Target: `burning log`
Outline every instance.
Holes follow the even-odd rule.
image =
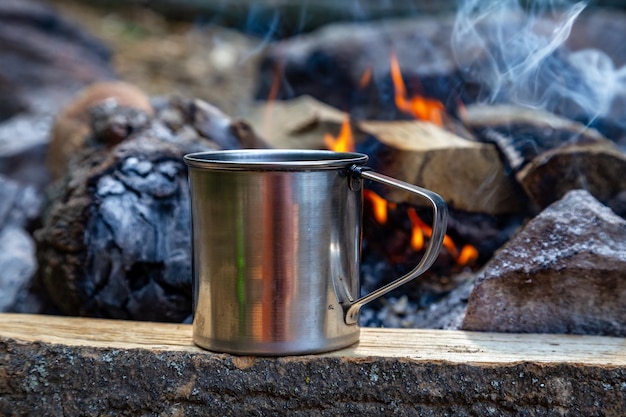
[[[468,330],[504,332],[561,333],[626,336],[626,308],[623,302],[626,296],[626,259],[623,254],[626,243],[626,221],[601,204],[584,190],[570,191],[565,197],[547,208],[524,227],[484,268],[470,297],[462,328]]]
[[[394,51],[406,77],[407,91],[441,101],[446,108],[455,109],[466,91],[459,88],[462,82],[460,71],[456,66],[450,44],[450,35],[453,25],[453,19],[440,16],[436,19],[386,20],[374,23],[346,24],[330,25],[315,32],[272,45],[261,64],[256,98],[265,100],[272,96],[279,99],[287,99],[308,94],[339,109],[344,109],[356,118],[395,119],[401,114],[393,101],[389,59]]]
[[[155,105],[156,115],[152,118],[136,109],[106,104],[92,108],[91,137],[85,149],[70,161],[66,176],[57,187],[42,229],[37,232],[38,256],[43,283],[53,300],[65,313],[114,318],[163,321],[182,321],[191,314],[191,256],[189,198],[186,168],[181,160],[184,153],[192,152],[250,141],[257,136],[245,123],[233,120],[208,104],[200,101],[174,99]]]
[[[64,174],[70,157],[83,149],[91,131],[90,122],[90,111],[92,107],[102,103],[113,106],[131,107],[147,115],[153,115],[153,109],[148,96],[142,91],[133,85],[119,81],[117,82],[105,82],[95,83],[86,89],[57,115],[52,131],[47,158],[47,163],[52,179],[58,179]],[[111,146],[124,139],[127,134],[124,130],[128,125],[128,120],[115,123],[110,123],[110,127],[117,132],[109,132],[107,140]]]
[[[473,212],[480,212],[490,214],[500,214],[522,211],[523,203],[513,181],[507,175],[495,146],[461,138],[431,123],[416,121],[404,121],[382,122],[366,121],[358,123],[359,129],[375,137],[378,143],[368,145],[376,169],[396,178],[434,190],[441,194],[452,208]],[[398,202],[421,203],[401,191],[388,189],[386,195],[389,199]]]

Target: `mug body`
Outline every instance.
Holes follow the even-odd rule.
[[[359,337],[358,324],[345,324],[343,305],[359,297],[359,272],[362,205],[362,190],[351,185],[347,170],[349,166],[364,164],[368,158],[364,154],[323,151],[261,150],[240,150],[207,152],[186,155],[191,193],[194,272],[194,308],[193,337],[196,344],[210,350],[240,354],[279,355],[314,353],[338,349],[356,342]]]

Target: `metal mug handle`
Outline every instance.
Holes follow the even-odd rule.
[[[433,214],[432,235],[429,243],[422,258],[416,267],[412,271],[384,286],[375,290],[368,294],[351,302],[344,306],[344,311],[345,321],[348,325],[357,323],[360,308],[365,304],[414,279],[428,270],[437,258],[444,240],[447,224],[448,214],[447,205],[441,196],[429,190],[369,170],[369,168],[357,165],[352,165],[349,170],[351,175],[355,177],[372,180],[387,185],[411,192],[429,201],[432,206]]]

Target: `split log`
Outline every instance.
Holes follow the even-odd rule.
[[[54,189],[55,194],[41,230],[37,231],[38,255],[42,280],[53,301],[67,314],[158,321],[184,321],[191,313],[191,228],[187,171],[182,159],[185,153],[249,143],[257,136],[245,123],[231,119],[207,103],[196,100],[175,99],[164,103],[157,103],[155,118],[136,109],[106,104],[93,108],[90,137],[83,152],[71,160],[67,175]]]
[[[440,193],[452,208],[465,211],[498,214],[523,211],[523,202],[514,182],[508,176],[495,146],[461,138],[430,123],[417,121],[402,121],[384,122],[364,121],[358,123],[359,129],[372,135],[380,142],[380,146],[372,146],[373,167],[388,175],[402,180]],[[390,200],[421,205],[423,201],[411,194],[394,188],[387,188],[386,195]]]
[[[204,351],[192,344],[191,326],[168,324],[4,314],[0,318],[0,413],[10,415],[254,415],[438,415],[547,415],[623,416],[626,411],[624,388],[626,384],[626,349],[622,338],[555,335],[523,335],[426,330],[362,329],[361,342],[342,350],[320,355],[276,358],[240,357]]]
[[[585,189],[597,199],[618,209],[621,201],[626,201],[623,193],[626,188],[626,178],[624,174],[626,170],[626,155],[611,142],[607,140],[598,140],[593,143],[565,145],[545,152],[535,158],[516,174],[517,180],[531,200],[540,208],[544,208],[563,197],[567,192],[577,189]],[[626,212],[623,208],[618,214],[623,216]]]
[[[250,110],[246,117],[256,132],[260,134],[269,145],[275,148],[296,149],[328,149],[323,137],[328,134],[337,137],[343,123],[350,118],[347,114],[323,103],[310,96],[306,95],[289,100],[265,102],[259,102]],[[354,139],[355,132],[352,133]]]
[[[497,106],[476,105],[468,107],[464,115],[464,122],[483,141],[494,143],[498,148],[508,166],[515,174],[515,178],[532,202],[541,210],[565,195],[568,191],[576,189],[585,189],[604,203],[613,202],[617,207],[620,199],[619,195],[626,187],[622,173],[626,168],[626,157],[612,142],[605,138],[597,131],[584,125],[540,110],[501,105]]]

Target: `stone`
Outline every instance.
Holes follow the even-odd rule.
[[[583,190],[569,191],[561,200],[548,207],[532,220],[489,261],[477,277],[475,287],[470,296],[462,328],[466,330],[529,333],[560,333],[626,336],[626,306],[623,301],[626,295],[626,222]]]
[[[96,81],[115,79],[110,63],[111,54],[104,44],[86,32],[73,22],[63,17],[52,7],[42,2],[30,0],[8,0],[0,2],[0,93],[0,173],[27,184],[32,184],[41,190],[51,181],[45,163],[49,134],[56,112],[72,99],[73,95],[82,88]]]
[[[75,23],[63,17],[52,7],[42,2],[30,0],[6,0],[0,6],[0,48],[3,64],[0,68],[1,92],[0,102],[7,103],[19,102],[23,104],[11,106],[32,113],[53,111],[66,102],[81,88],[95,81],[116,78],[109,64],[111,55],[107,47],[94,37],[83,30]],[[0,110],[1,119],[6,119],[20,112],[5,110]]]
[[[43,199],[42,195],[32,186],[25,186],[18,182],[0,175],[0,248],[3,248],[0,252],[0,311],[14,311],[18,309],[22,311],[37,312],[39,306],[35,301],[25,306],[28,291],[34,279],[38,264],[36,258],[35,243],[29,230],[30,223],[39,216]]]

